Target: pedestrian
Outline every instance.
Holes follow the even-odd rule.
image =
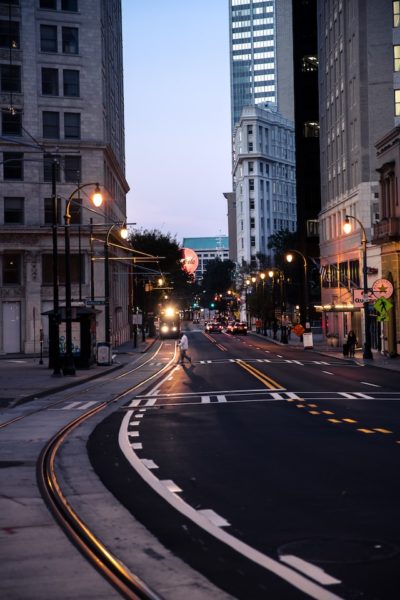
[[[190,356],[188,356],[187,352],[189,347],[187,335],[181,332],[181,336],[179,341],[178,344],[180,351],[180,362],[183,366],[185,358],[190,364],[192,362]]]
[[[348,331],[347,340],[348,352],[350,357],[354,357],[355,355],[355,351],[357,340],[356,336],[353,330]]]
[[[260,319],[257,319],[255,323],[256,329],[256,333],[260,333],[261,329],[262,323]]]

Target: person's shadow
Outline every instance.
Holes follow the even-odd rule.
[[[209,381],[202,376],[198,375],[194,372],[194,366],[191,362],[189,368],[185,362],[182,366],[188,378],[188,381],[184,381],[183,384],[185,386],[190,386],[191,391],[198,392],[206,391],[210,386]]]

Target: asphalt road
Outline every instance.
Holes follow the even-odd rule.
[[[314,352],[277,346],[254,336],[233,337],[225,334],[208,335],[198,331],[189,333],[191,365],[178,366],[165,379],[130,401],[130,409],[105,419],[92,434],[89,444],[91,462],[105,484],[134,515],[174,553],[232,596],[248,600],[267,599],[332,598],[388,600],[399,598],[400,484],[397,476],[400,447],[400,375],[385,370],[358,366],[355,362],[326,358]]]

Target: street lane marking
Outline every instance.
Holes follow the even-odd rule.
[[[385,434],[391,434],[394,433],[390,430],[388,430],[384,428],[374,428],[374,431]]]
[[[319,583],[323,585],[330,585],[337,584],[341,583],[341,581],[329,575],[322,569],[296,556],[292,555],[281,555],[280,560],[302,572]]]
[[[211,523],[217,527],[223,527],[230,526],[230,523],[225,519],[219,515],[214,511],[210,509],[202,509],[197,511],[200,514],[210,521],[210,523]]]
[[[126,434],[128,423],[132,416],[132,411],[128,411],[124,417],[119,433],[119,443],[121,450],[132,466],[147,484],[163,498],[176,510],[217,539],[256,564],[273,573],[294,587],[316,600],[345,600],[341,597],[315,583],[297,571],[262,553],[230,534],[220,527],[215,526],[211,521],[184,501],[178,496],[168,491],[165,486],[161,484],[159,479],[147,468],[146,463],[135,454],[130,445]]]
[[[326,371],[322,370],[322,372],[326,374],[333,375],[333,373],[331,372]]]
[[[217,401],[220,402],[227,402],[226,396],[224,395],[217,395]]]
[[[160,480],[161,484],[165,486],[167,490],[168,490],[173,493],[183,492],[182,491],[182,489],[176,484],[171,480]]]
[[[132,432],[128,432],[128,436],[133,437],[139,437],[139,431],[130,431]]]
[[[80,402],[74,402],[70,403],[64,407],[61,408],[61,410],[70,410],[75,409],[78,405],[79,407]]]
[[[159,468],[153,460],[149,459],[141,459],[141,463],[148,469],[157,469]]]
[[[339,392],[339,396],[340,395],[347,399],[357,399],[357,397],[353,394],[348,393],[344,392]]]
[[[145,404],[145,406],[154,406],[154,405],[157,401],[157,397],[153,398],[150,398]]]
[[[354,424],[358,422],[357,421],[353,419],[349,418],[343,418],[342,421],[348,423]]]
[[[341,421],[337,419],[331,418],[329,418],[328,421],[336,424],[337,423],[341,423]]]
[[[370,400],[374,399],[373,397],[366,394],[359,392],[354,393],[359,397],[365,399],[372,399]]]
[[[237,360],[237,364],[247,371],[263,383],[267,387],[270,389],[285,389],[273,379],[261,372],[253,366],[249,364],[242,360]]]
[[[210,403],[210,396],[201,396],[201,403]]]
[[[368,429],[363,428],[359,428],[358,430],[357,428],[357,431],[367,434],[373,434],[376,432]]]
[[[362,384],[368,385],[374,387],[382,387],[379,385],[367,382],[361,381]]]
[[[135,442],[137,443],[132,443],[131,445],[132,449],[136,450],[140,450],[143,449],[142,443]]]

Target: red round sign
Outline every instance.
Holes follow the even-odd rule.
[[[199,264],[199,260],[197,255],[192,249],[186,248],[181,249],[181,261],[182,269],[186,271],[189,274],[193,274],[196,270]]]

